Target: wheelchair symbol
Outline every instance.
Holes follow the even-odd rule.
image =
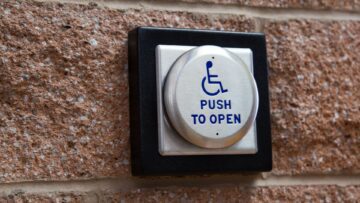
[[[223,93],[227,92],[228,90],[229,89],[224,89],[221,81],[219,81],[213,79],[218,77],[218,75],[209,73],[211,68],[212,68],[213,64],[211,61],[207,61],[206,66],[207,72],[207,76],[204,77],[202,81],[202,88],[205,93],[210,96],[215,96],[219,94],[220,92]],[[219,87],[214,91],[208,91],[208,88],[207,90],[206,85],[216,85]]]

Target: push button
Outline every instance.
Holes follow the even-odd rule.
[[[258,107],[258,93],[255,81],[249,69],[243,61],[238,57],[224,48],[213,46],[201,46],[192,49],[180,56],[172,66],[166,78],[164,89],[164,104],[168,118],[171,124],[180,135],[188,141],[198,146],[205,148],[222,148],[230,146],[239,141],[248,131],[254,123]]]

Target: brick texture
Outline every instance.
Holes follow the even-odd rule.
[[[241,16],[230,16],[220,17],[178,12],[150,12],[130,10],[118,11],[98,8],[92,4],[88,6],[67,4],[9,1],[0,3],[0,156],[0,182],[42,179],[74,179],[92,177],[115,176],[129,173],[129,122],[128,99],[127,50],[127,32],[138,26],[182,27],[250,31],[254,30],[254,22]]]
[[[16,188],[10,194],[0,191],[0,202],[88,202],[283,202],[360,202],[360,185],[344,186],[329,185],[250,187],[240,186],[234,181],[230,184],[219,184],[221,180],[208,186],[195,186],[191,180],[184,186],[173,186],[170,178],[157,179],[162,184],[138,184],[135,178],[124,177],[129,184],[124,187],[113,184],[109,179],[101,180],[115,186],[106,192],[100,185],[94,188],[73,179],[86,179],[116,176],[130,176],[128,76],[127,57],[127,32],[138,26],[151,26],[212,29],[250,32],[262,26],[266,35],[270,70],[270,86],[274,168],[271,175],[288,175],[290,185],[292,175],[305,176],[309,174],[350,174],[355,177],[360,174],[360,57],[360,21],[334,21],[294,20],[284,21],[265,19],[257,24],[258,19],[251,19],[244,16],[205,14],[182,12],[131,10],[112,10],[98,7],[93,3],[86,5],[51,3],[40,3],[32,1],[0,1],[0,182],[2,189]],[[275,1],[219,0],[201,0],[200,2],[275,8],[301,8],[360,11],[360,2],[356,0]],[[65,180],[69,182],[57,186],[55,181],[46,188],[47,181],[31,188],[36,193],[25,193],[30,183],[39,180]],[[18,183],[4,184],[4,182],[30,181],[25,185]],[[172,2],[199,2],[194,0],[175,0]],[[42,194],[40,190],[50,191],[56,188],[60,190]]]
[[[57,192],[55,193],[44,193],[36,194],[26,193],[19,191],[15,191],[11,194],[7,195],[1,195],[1,192],[0,195],[0,202],[3,203],[24,203],[22,202],[30,203],[34,202],[49,203],[85,203],[83,202],[90,203],[94,203],[98,202],[98,197],[95,195],[97,194],[89,193],[72,192],[66,193]]]
[[[272,202],[276,201],[283,202],[294,202],[298,201],[317,202],[355,202],[359,200],[360,196],[360,187],[356,186],[343,187],[331,186],[292,186],[288,187],[284,186],[278,187],[248,187],[226,186],[210,188],[206,187],[165,188],[160,188],[138,189],[125,193],[105,194],[103,198],[104,202],[117,202],[121,201],[130,202],[182,202]]]
[[[129,144],[128,80],[127,69],[127,32],[137,26],[152,26],[213,29],[239,31],[254,31],[256,19],[249,19],[243,16],[226,15],[222,16],[180,12],[129,10],[124,11],[99,8],[93,4],[85,5],[12,1],[1,1],[0,9],[0,182],[8,182],[30,180],[61,180],[130,175]],[[299,174],[342,173],[359,173],[360,165],[359,115],[360,105],[359,57],[360,49],[360,23],[356,21],[332,22],[304,21],[267,21],[264,28],[267,38],[270,79],[271,107],[273,133],[274,173],[284,175]]]
[[[273,138],[274,166],[276,174],[298,174],[306,172],[317,173],[340,173],[349,172],[358,173],[360,169],[360,90],[360,66],[360,22],[328,22],[306,21],[288,21],[286,22],[268,22],[265,26],[265,32],[267,36],[268,54],[270,65],[270,85]]]
[[[82,202],[90,203],[131,202],[220,202],[273,202],[275,201],[284,202],[357,202],[360,198],[360,186],[349,186],[345,187],[333,186],[286,186],[264,187],[245,187],[224,185],[220,187],[186,187],[178,188],[174,187],[162,188],[141,188],[128,191],[118,192],[85,192],[51,193],[29,194],[19,191],[9,195],[0,195],[0,202],[59,202],[63,203]]]
[[[300,8],[307,9],[307,8],[323,10],[338,10],[351,11],[360,12],[360,2],[356,0],[173,0],[179,2],[202,3],[207,3],[225,5],[231,5],[250,6],[257,7],[280,8]]]

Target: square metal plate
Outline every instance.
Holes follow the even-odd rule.
[[[194,174],[217,173],[230,173],[246,171],[271,171],[272,165],[270,114],[268,88],[268,75],[265,36],[261,33],[247,33],[201,30],[145,27],[140,27],[129,32],[129,63],[130,119],[131,159],[132,175],[177,175]],[[159,45],[199,46],[206,45],[212,45],[230,48],[238,48],[251,49],[253,56],[253,74],[258,87],[259,99],[259,106],[256,121],[256,130],[257,152],[253,154],[227,154],[205,155],[188,155],[176,156],[172,155],[164,156],[159,153],[159,131],[158,126],[160,118],[158,116],[158,104],[156,68],[156,47]]]
[[[167,74],[171,68],[172,64],[183,54],[191,49],[195,48],[195,46],[162,45],[158,45],[156,48],[156,63],[157,85],[157,97],[158,125],[159,151],[162,156],[181,155],[205,155],[228,154],[254,154],[257,152],[256,129],[256,123],[251,127],[248,132],[240,141],[229,147],[220,149],[207,149],[196,146],[183,139],[169,124],[163,104],[163,87]],[[229,51],[240,57],[250,70],[253,74],[253,58],[251,49],[245,48],[225,48]]]

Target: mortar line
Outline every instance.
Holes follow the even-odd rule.
[[[254,20],[255,24],[254,22],[255,26],[254,31],[257,32],[264,32],[265,27],[264,29],[266,19],[260,18],[255,18]]]
[[[208,177],[191,176],[181,177],[163,177],[157,178],[153,177],[149,178],[127,177],[106,178],[83,180],[55,181],[39,181],[29,182],[7,183],[0,184],[0,194],[7,195],[21,192],[30,194],[64,192],[99,192],[103,191],[116,192],[124,192],[140,188],[159,188],[179,186],[180,187],[215,187],[220,185],[225,186],[263,187],[274,186],[303,186],[336,185],[342,187],[352,185],[360,185],[360,175],[309,175],[287,176],[275,176],[263,177],[259,175],[251,175],[247,176],[235,175],[215,175]]]
[[[360,20],[360,12],[335,10],[322,10],[299,8],[278,8],[256,7],[235,5],[200,3],[172,2],[158,1],[126,1],[128,0],[120,1],[102,1],[80,0],[35,0],[41,2],[56,2],[65,3],[86,4],[93,2],[102,7],[106,7],[112,9],[121,9],[119,10],[134,9],[149,10],[190,12],[198,13],[232,15],[243,15],[249,17],[278,20],[303,19],[326,20],[324,21],[335,20]]]

